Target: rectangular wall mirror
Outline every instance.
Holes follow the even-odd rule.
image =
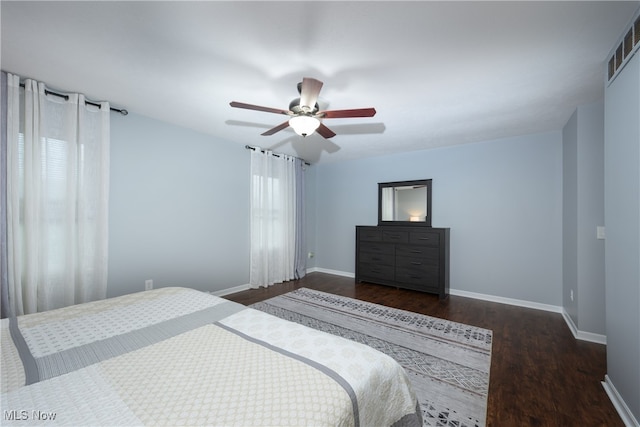
[[[431,227],[431,213],[432,179],[378,183],[378,225],[419,225]]]

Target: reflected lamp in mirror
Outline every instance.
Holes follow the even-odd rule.
[[[426,179],[424,180],[402,181],[395,182],[379,183],[378,200],[378,225],[416,225],[431,226],[431,199],[432,179]]]

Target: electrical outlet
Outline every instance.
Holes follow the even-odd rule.
[[[574,293],[572,288],[570,291],[570,295],[571,301],[574,301]]]
[[[145,280],[145,289],[146,291],[154,289],[153,288],[153,281],[152,279],[149,279]]]
[[[308,256],[309,259],[314,258],[315,255],[314,252],[310,252],[309,251]]]
[[[603,226],[597,226],[596,229],[596,235],[597,239],[602,240],[603,240],[606,238],[605,227]]]

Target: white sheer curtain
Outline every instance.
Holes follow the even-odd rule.
[[[251,228],[250,287],[255,288],[268,286],[303,276],[304,262],[300,260],[301,247],[304,243],[300,232],[303,219],[302,201],[303,193],[300,186],[304,184],[299,173],[296,179],[296,170],[302,167],[301,160],[281,154],[277,156],[270,152],[256,149],[251,151],[251,199],[250,208]]]
[[[8,289],[9,303],[15,315],[38,312],[106,297],[107,271],[110,120],[108,103],[100,103],[100,108],[86,104],[84,96],[79,94],[67,94],[66,98],[46,94],[45,84],[26,79],[23,91],[18,76],[7,74],[7,191]]]

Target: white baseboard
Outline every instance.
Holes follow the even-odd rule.
[[[562,314],[564,319],[575,338],[579,340],[597,343],[606,345],[606,336],[598,334],[578,330],[572,319],[566,312],[564,307],[551,305],[516,299],[495,296],[459,290],[451,289],[449,294],[493,302],[534,309]]]
[[[221,297],[235,293],[247,290],[252,289],[250,284],[245,284],[234,287],[216,291],[209,292],[213,295]],[[352,278],[356,277],[354,273],[345,272],[341,271],[321,268],[313,267],[306,270],[307,275],[308,274],[313,272],[317,272]]]
[[[246,285],[241,285],[231,288],[210,292],[212,295],[221,297],[227,295],[243,291],[250,289],[250,285],[248,284],[244,284]]]
[[[453,295],[494,302],[534,309],[558,313],[562,313],[563,307],[539,303],[523,300],[509,298],[466,291],[462,290],[450,289],[450,295]]]
[[[605,375],[605,379],[602,383],[602,385],[610,399],[616,410],[620,416],[626,427],[640,427],[640,423],[634,416],[631,411],[626,404],[611,381],[608,375]]]
[[[351,278],[355,278],[355,274],[353,273],[336,270],[326,269],[324,268],[314,267],[306,270],[307,273],[317,272],[329,274],[346,277]]]
[[[508,298],[466,291],[462,290],[450,289],[450,295],[455,295],[475,299],[534,309],[562,314],[569,328],[576,339],[602,344],[606,344],[606,336],[578,330],[570,317],[566,313],[563,307],[539,303],[523,300]],[[315,267],[307,269],[307,273],[318,272],[353,278],[356,277],[354,273],[340,271]]]
[[[595,343],[600,344],[606,345],[606,335],[597,334],[588,332],[580,331],[577,327],[568,313],[563,308],[562,314],[564,319],[572,333],[575,338],[583,341],[587,341]]]

